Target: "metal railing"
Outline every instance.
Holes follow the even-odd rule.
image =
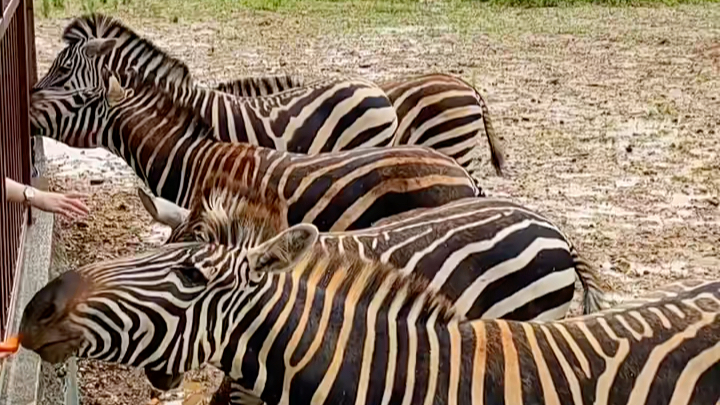
[[[0,170],[1,184],[0,189],[0,337],[4,338],[14,300],[14,293],[22,263],[22,253],[25,230],[30,222],[30,213],[23,205],[6,203],[5,177],[30,185],[31,177],[32,154],[28,114],[29,104],[29,90],[36,77],[32,0],[0,0]]]

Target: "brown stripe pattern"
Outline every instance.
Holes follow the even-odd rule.
[[[111,74],[104,87],[82,90],[36,90],[32,95],[31,118],[34,134],[44,135],[77,147],[102,146],[124,159],[155,194],[184,207],[188,206],[194,190],[218,173],[224,173],[257,190],[271,190],[282,198],[288,208],[284,214],[290,223],[311,222],[323,230],[363,229],[380,219],[416,208],[436,207],[457,199],[483,195],[473,178],[452,159],[431,149],[419,147],[357,149],[351,151],[313,155],[295,154],[240,143],[236,144],[216,141],[211,135],[212,129],[195,112],[176,103],[158,88],[145,86],[141,83],[136,87],[122,88]]]

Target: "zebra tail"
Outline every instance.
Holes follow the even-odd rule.
[[[571,252],[578,277],[584,289],[583,302],[583,313],[584,315],[610,308],[610,304],[605,295],[605,291],[600,285],[595,268],[577,253],[573,248]]]
[[[503,171],[505,164],[505,159],[503,150],[498,137],[495,131],[492,121],[490,117],[489,110],[485,101],[476,89],[475,93],[482,110],[483,120],[484,126],[490,149],[492,164],[495,169],[497,175],[502,176],[504,175]]]
[[[505,159],[504,152],[498,137],[495,131],[486,101],[477,89],[467,81],[459,77],[453,77],[457,80],[463,83],[467,86],[473,89],[477,100],[481,108],[484,127],[486,135],[490,148],[492,164],[495,169],[497,175],[504,176],[503,170],[505,166]]]

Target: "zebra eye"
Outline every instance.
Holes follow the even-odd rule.
[[[261,273],[252,271],[248,273],[248,280],[251,286],[252,285],[256,285],[260,283],[263,279],[265,273]]]
[[[208,282],[207,278],[205,276],[201,271],[194,267],[186,267],[184,268],[178,269],[176,273],[179,278],[184,286],[192,287],[201,286],[206,286]]]
[[[45,320],[49,320],[55,314],[56,310],[54,303],[50,303],[43,311],[38,319],[38,320],[42,321]]]
[[[273,255],[267,254],[260,257],[259,261],[258,259],[257,267],[260,268],[268,267],[276,263],[280,262],[279,258],[275,255]]]

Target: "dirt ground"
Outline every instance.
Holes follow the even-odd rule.
[[[306,14],[236,13],[230,23],[153,20],[123,17],[123,21],[187,63],[198,78],[210,83],[240,75],[291,72],[314,77],[354,73],[379,81],[435,71],[453,73],[473,82],[485,96],[507,154],[509,173],[505,179],[493,175],[485,147],[478,172],[489,195],[511,198],[551,217],[597,267],[615,297],[628,297],[681,278],[717,278],[720,274],[720,133],[720,5],[671,8],[610,9],[596,8],[533,10],[495,10],[482,21],[495,21],[486,34],[483,25],[458,28],[438,20],[435,25],[355,26],[349,29]],[[89,186],[89,177],[57,174],[52,180],[59,189],[82,188],[91,193],[92,218],[78,222],[58,221],[59,241],[68,266],[139,251],[163,241],[162,228],[152,225],[135,194],[133,175],[118,169],[119,174],[99,186]],[[109,365],[86,361],[79,363],[82,400],[86,404],[143,404],[151,399],[151,389],[140,373]],[[68,19],[37,20],[37,46],[40,70],[43,74],[62,45],[59,38]],[[165,399],[165,403],[199,403],[218,382],[218,374],[205,370],[186,377],[184,400]],[[57,173],[61,164],[50,162]]]

